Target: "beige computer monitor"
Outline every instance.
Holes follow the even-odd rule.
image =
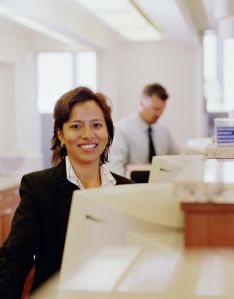
[[[173,180],[188,164],[196,159],[200,159],[203,157],[200,155],[163,155],[161,156],[157,156],[153,157],[149,178],[149,183],[168,183],[173,181]]]
[[[145,232],[174,232],[181,231],[183,224],[183,218],[178,201],[174,199],[171,184],[134,184],[132,185],[126,185],[104,188],[85,190],[75,192],[73,197],[65,247],[61,271],[61,285],[65,285],[67,281],[73,277],[99,252],[113,246],[126,246],[139,245],[142,241]],[[131,249],[128,263],[137,256],[138,249]],[[80,286],[80,280],[76,285]]]

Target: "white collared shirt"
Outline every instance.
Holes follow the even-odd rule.
[[[112,186],[116,185],[116,181],[108,169],[103,163],[100,167],[101,182],[101,186],[103,187]],[[80,190],[85,189],[81,182],[77,177],[73,169],[69,159],[67,155],[65,159],[66,165],[66,171],[67,179],[72,183],[78,186]]]
[[[147,131],[149,126],[137,113],[130,116],[119,121],[115,126],[115,134],[113,142],[110,148],[110,162],[108,165],[109,169],[115,173],[121,175],[125,176],[125,168],[127,164],[148,164],[148,158],[149,152],[148,143],[149,145],[148,137],[148,133]],[[151,125],[152,129],[152,137],[154,145],[157,155],[162,155],[179,154],[179,149],[168,130],[162,123],[158,120],[155,124]]]

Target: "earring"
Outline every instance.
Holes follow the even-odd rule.
[[[65,147],[65,144],[61,142],[61,148]]]

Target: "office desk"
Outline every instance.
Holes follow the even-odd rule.
[[[206,160],[200,159],[195,162],[191,162],[174,180],[174,191],[178,199],[182,202],[181,206],[185,214],[184,231],[185,229],[185,246],[190,247],[202,247],[206,246],[211,247],[215,247],[219,246],[226,247],[234,247],[234,164],[234,160],[218,160],[212,159]]]
[[[209,202],[216,203],[234,203],[234,160],[214,159],[204,159],[200,158],[195,161],[191,161],[178,175],[173,182],[173,187],[175,195],[181,202],[190,202],[205,203]]]
[[[19,195],[19,178],[14,176],[3,176],[1,177],[0,178],[0,245],[2,244],[8,235],[9,234],[11,222],[16,208],[18,205],[20,200]]]
[[[208,137],[203,137],[205,138],[192,138],[188,139],[188,140],[184,148],[181,149],[181,154],[185,154],[189,155],[190,154],[194,155],[201,154],[203,155],[205,152],[206,147],[213,143],[213,142],[212,138]]]
[[[185,250],[184,245],[184,233],[179,230],[175,232],[161,232],[138,231],[131,235],[125,245],[113,246],[105,246],[98,250],[67,280],[59,284],[56,278],[40,290],[33,299],[41,298],[84,299],[114,299],[129,299],[176,298],[180,299],[207,298],[234,298],[234,250],[229,248],[197,249]],[[234,169],[233,161],[201,160],[192,162],[175,178],[173,185],[175,195],[188,203],[204,203],[208,202],[233,204],[234,178],[232,174]],[[154,188],[151,184],[140,188]]]
[[[77,299],[114,299],[130,299],[175,298],[182,299],[205,298],[233,298],[234,294],[234,251],[226,249],[200,250],[195,250],[185,251],[183,248],[183,233],[169,233],[164,235],[156,234],[148,234],[136,236],[138,239],[137,245],[128,245],[127,247],[105,248],[106,260],[104,258],[103,251],[96,254],[90,262],[85,265],[72,279],[62,286],[58,287],[58,276],[53,279],[32,296],[32,299],[46,298]]]

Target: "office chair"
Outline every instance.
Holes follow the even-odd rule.
[[[132,180],[137,183],[147,183],[149,179],[149,177],[151,165],[145,164],[140,164],[136,165],[132,164],[130,164],[126,166],[126,177],[131,179]]]

